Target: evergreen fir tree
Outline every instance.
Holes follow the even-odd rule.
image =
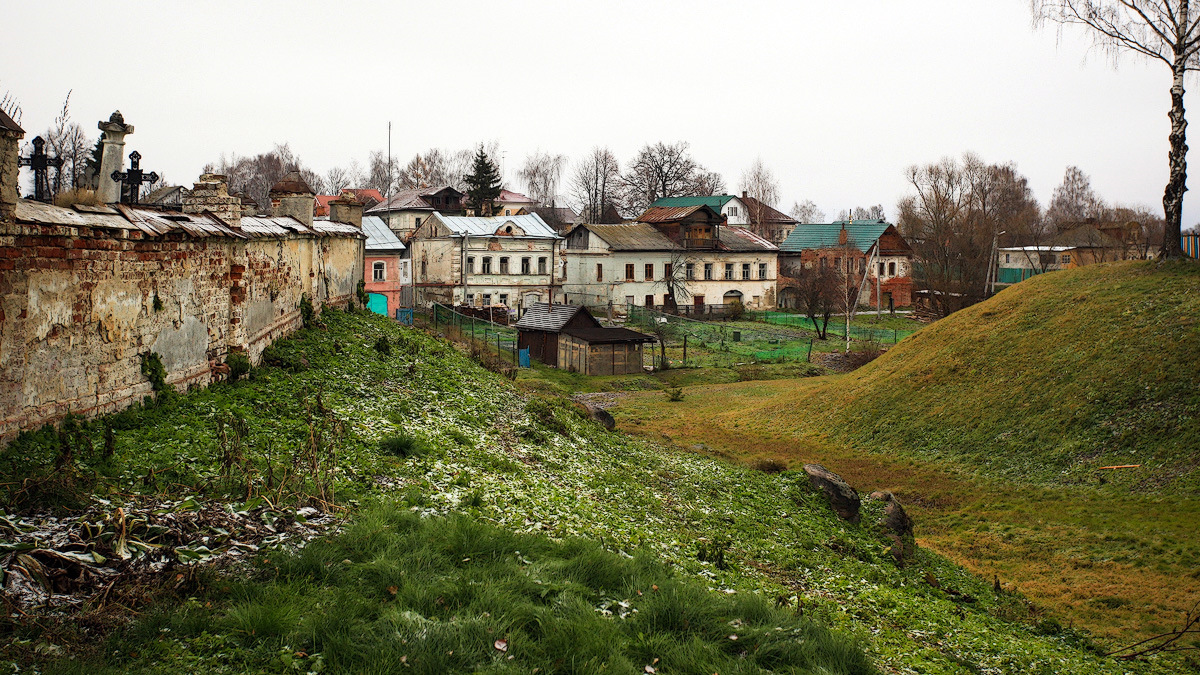
[[[85,163],[85,175],[89,177],[90,183],[86,188],[95,190],[98,186],[98,177],[100,169],[103,149],[102,139],[97,139],[91,153]]]
[[[464,176],[467,187],[466,191],[468,207],[473,210],[476,215],[491,215],[494,201],[501,194],[501,178],[498,166],[487,156],[481,144],[474,160],[471,174]]]

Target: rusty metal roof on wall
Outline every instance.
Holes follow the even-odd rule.
[[[430,219],[426,221],[426,228],[435,218],[456,235],[493,236],[510,236],[516,238],[559,238],[559,234],[536,214],[509,216],[476,217],[472,216],[447,216],[435,211]],[[516,234],[505,230],[510,227],[517,228],[525,234]]]
[[[780,250],[774,244],[744,227],[730,226],[720,227],[718,236],[721,250],[734,252],[767,251],[773,252]]]
[[[313,191],[307,184],[302,177],[300,171],[292,171],[287,173],[284,177],[270,188],[269,194],[305,194],[312,195]]]
[[[7,114],[2,110],[0,110],[0,129],[23,134],[24,130]]]
[[[320,220],[313,223],[313,229],[318,235],[329,236],[352,236],[362,238],[366,238],[366,236],[360,228],[350,223],[328,220]]]
[[[300,234],[312,236],[316,233],[292,216],[243,216],[240,221],[240,230],[248,237],[252,238],[288,236],[294,234]]]
[[[238,237],[242,236],[227,226],[223,221],[209,213],[195,214],[162,211],[155,209],[118,204],[113,206],[131,223],[148,234],[159,236],[181,229],[193,237],[208,237],[219,236]]]

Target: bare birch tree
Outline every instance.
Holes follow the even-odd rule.
[[[526,189],[529,196],[542,206],[553,206],[557,194],[558,188],[567,160],[566,155],[545,153],[539,149],[527,157],[518,174]]]
[[[789,212],[790,215],[800,223],[822,223],[826,221],[827,215],[815,203],[810,200],[806,200],[803,202],[795,202]]]
[[[780,199],[780,190],[779,183],[772,170],[758,157],[746,171],[742,174],[740,186],[741,191],[754,200],[747,203],[747,215],[751,225],[759,235],[774,239],[762,227],[763,220],[768,212],[768,208],[774,208]]]
[[[1051,201],[1046,213],[1047,222],[1057,232],[1061,232],[1088,221],[1102,219],[1106,210],[1104,202],[1092,189],[1089,176],[1076,166],[1068,166],[1061,184],[1054,190]]]
[[[1200,70],[1200,8],[1192,8],[1190,0],[1031,0],[1031,8],[1036,23],[1052,22],[1060,26],[1075,25],[1084,27],[1092,36],[1097,45],[1107,50],[1114,60],[1128,51],[1153,61],[1160,61],[1170,68],[1172,79],[1170,90],[1169,177],[1163,198],[1165,229],[1160,254],[1163,258],[1183,257],[1180,238],[1183,199],[1186,188],[1186,121],[1184,105],[1184,82],[1187,72]]]

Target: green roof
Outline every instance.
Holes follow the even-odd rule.
[[[734,198],[734,195],[712,195],[710,196],[697,196],[671,197],[661,198],[652,203],[650,207],[666,207],[670,208],[679,207],[689,207],[701,205],[706,205],[719,213],[724,205],[729,201]]]
[[[848,223],[844,221],[825,224],[798,224],[779,247],[781,252],[799,253],[805,250],[838,247],[840,238],[840,233],[843,228],[847,229],[848,241],[852,243],[865,254],[891,225],[883,220],[856,220]]]

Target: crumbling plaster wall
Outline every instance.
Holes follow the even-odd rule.
[[[301,326],[300,297],[307,292],[318,312],[324,305],[345,305],[352,297],[362,273],[362,239],[351,237],[288,236],[246,240],[227,237],[194,238],[177,232],[161,238],[145,238],[140,231],[118,232],[81,228],[0,223],[0,439],[74,413],[89,417],[119,410],[151,393],[151,385],[141,371],[141,353],[154,352],[160,355],[170,383],[179,389],[211,382],[230,351],[244,351],[256,364],[269,343]]]

